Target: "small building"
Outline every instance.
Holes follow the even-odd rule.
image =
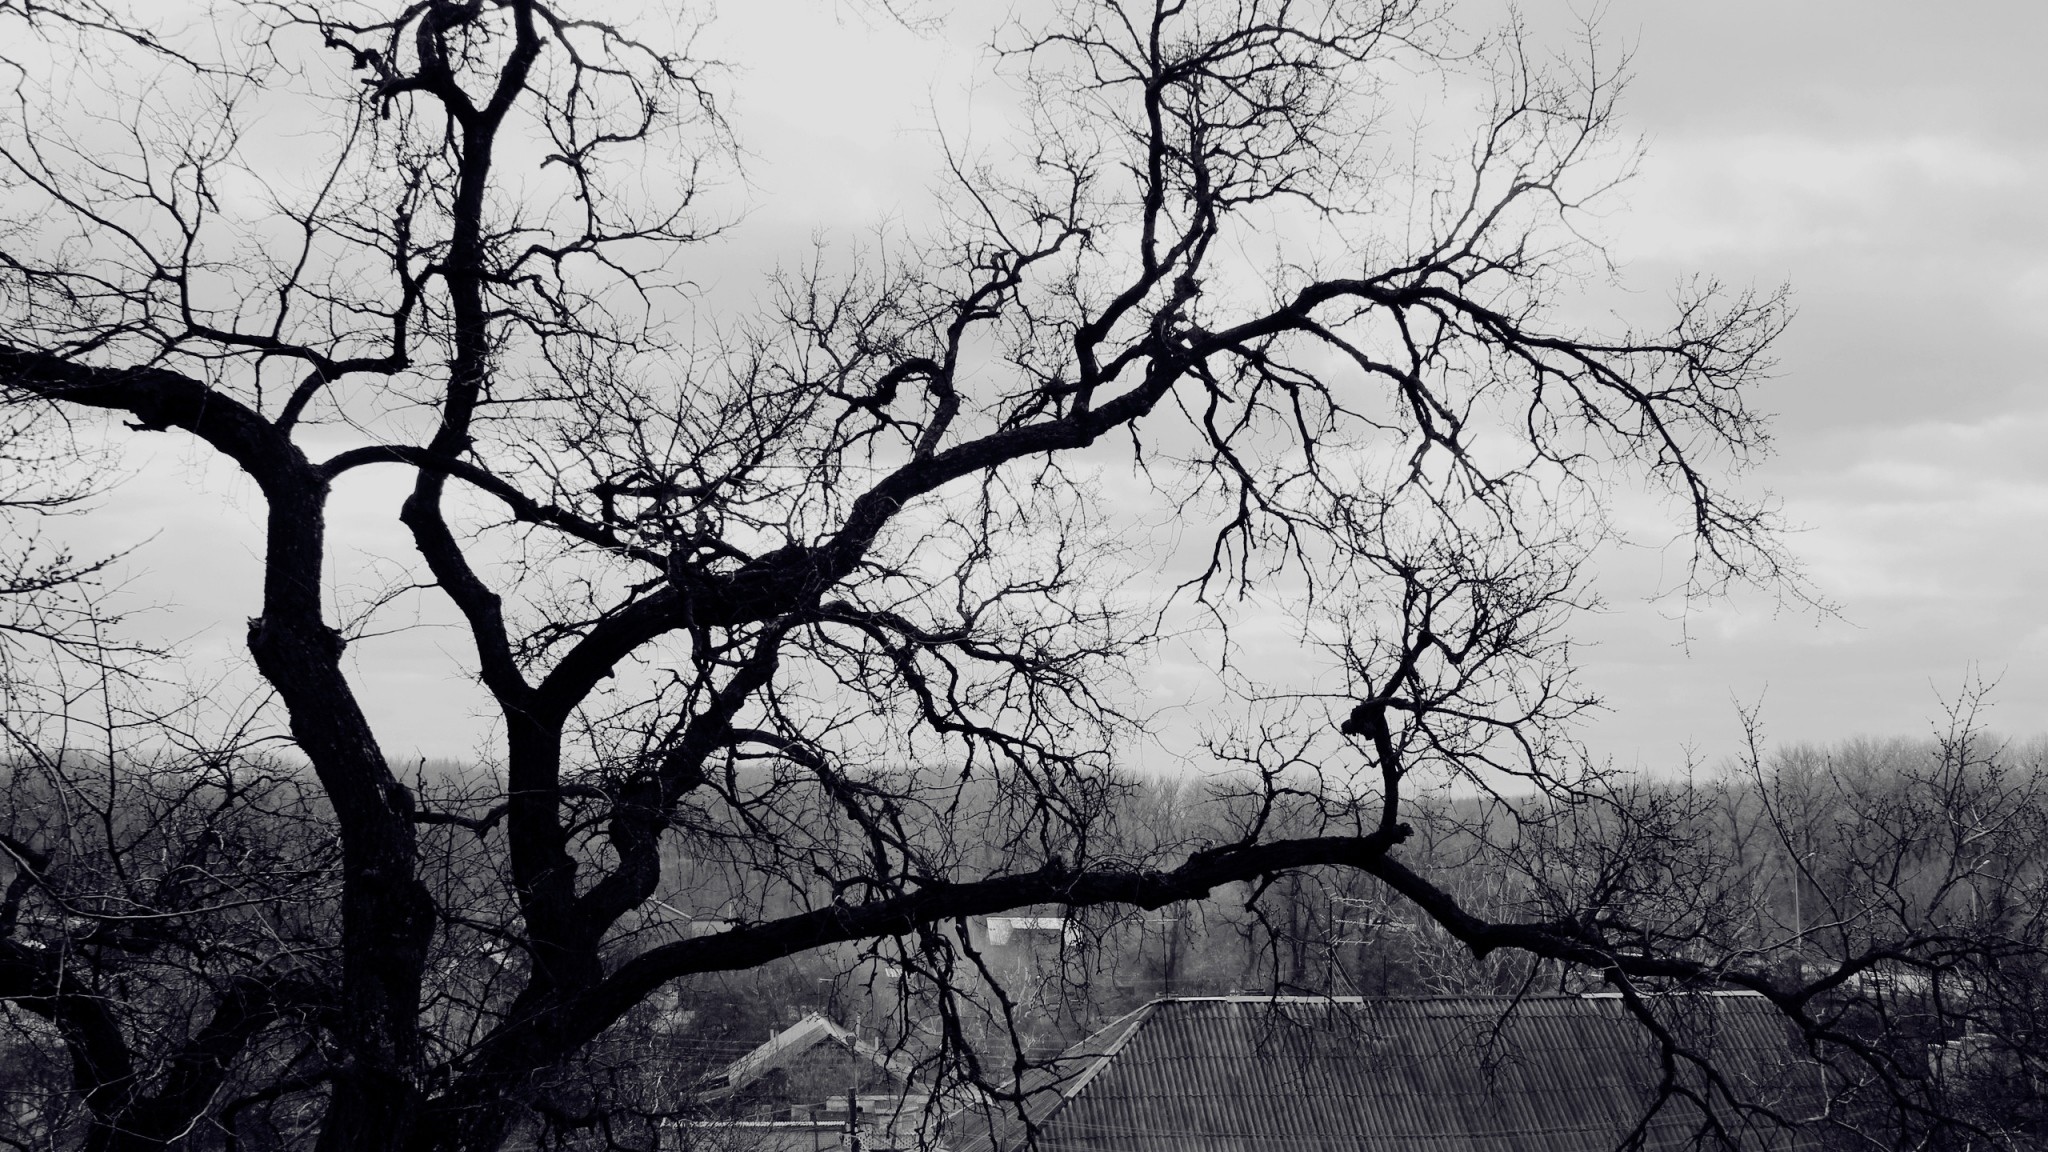
[[[836,1110],[843,1119],[848,1096],[898,1101],[912,1089],[914,1062],[903,1052],[890,1052],[819,1013],[812,1013],[769,1038],[763,1045],[734,1061],[710,1080],[701,1096],[704,1101],[743,1105],[772,1119],[791,1120],[793,1114]]]
[[[1030,915],[994,915],[970,918],[968,924],[970,941],[979,949],[998,949],[1030,945],[1058,947],[1071,947],[1079,943],[1081,936],[1080,926],[1065,914],[1034,914]]]
[[[698,1101],[726,1118],[690,1122],[690,1145],[744,1152],[821,1152],[858,1146],[866,1152],[878,1152],[913,1145],[928,1097],[918,1090],[915,1063],[907,1054],[883,1048],[819,1013],[811,1013],[708,1079]]]
[[[1651,1035],[1616,996],[1388,999],[1239,996],[1158,999],[1106,1026],[1018,1084],[1023,1105],[995,1105],[948,1119],[945,1143],[954,1152],[1233,1152],[1283,1148],[1296,1152],[1599,1152],[1630,1144],[1651,1151],[1716,1147],[1702,1138],[1708,1118],[1689,1093],[1714,1101],[1713,1119],[1743,1150],[1803,1152],[1820,1144],[1797,1125],[1818,1116],[1823,1096],[1819,1067],[1799,1057],[1784,1021],[1761,996],[1723,995],[1654,997],[1651,1012],[1688,1053],[1676,1062],[1678,1093],[1661,1091],[1663,1064]],[[1712,1069],[1720,1087],[1710,1088],[1695,1056]]]

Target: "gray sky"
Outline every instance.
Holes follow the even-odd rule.
[[[1651,145],[1619,249],[1633,281],[1651,288],[1688,269],[1794,287],[1799,311],[1763,405],[1776,413],[1777,455],[1758,478],[1783,497],[1789,519],[1808,527],[1791,541],[1819,592],[1840,606],[1841,618],[1821,621],[1746,595],[1699,614],[1682,649],[1654,613],[1626,605],[1586,632],[1599,640],[1587,676],[1614,708],[1588,735],[1615,754],[1661,761],[1681,739],[1719,752],[1735,735],[1730,699],[1764,700],[1766,725],[1779,740],[1918,732],[1970,674],[1999,682],[1992,722],[2010,732],[2040,732],[2048,694],[2048,468],[2048,376],[2038,350],[2048,331],[2048,91],[2037,56],[2048,37],[2048,6],[2026,2],[1931,4],[1862,0],[1690,4],[1624,0],[1606,9],[1605,26],[1638,44],[1628,117]]]
[[[1841,609],[1831,618],[1747,592],[1677,617],[1677,604],[1645,602],[1671,558],[1642,552],[1614,556],[1601,577],[1612,610],[1582,624],[1585,681],[1611,708],[1584,731],[1594,750],[1648,765],[1675,764],[1688,746],[1711,760],[1734,749],[1737,702],[1758,702],[1775,741],[1921,733],[1970,674],[2000,682],[1991,723],[2013,733],[2041,732],[2048,698],[2048,456],[2048,381],[2036,349],[2048,330],[2048,100],[2036,55],[2048,38],[2048,3],[1974,0],[1937,6],[1893,0],[1728,0],[1714,4],[1613,0],[1600,21],[1609,39],[1636,49],[1624,126],[1646,138],[1649,157],[1610,228],[1629,288],[1659,298],[1687,271],[1794,289],[1799,313],[1762,406],[1776,413],[1777,454],[1753,479],[1781,496],[1813,588]],[[979,60],[971,24],[922,38],[814,0],[762,0],[729,6],[703,47],[735,62],[733,111],[752,158],[753,210],[736,238],[739,253],[786,252],[813,232],[852,234],[883,218],[916,221],[937,181],[931,124],[956,112]],[[243,491],[239,524],[220,525],[210,494],[238,493],[238,481],[157,437],[152,462],[107,505],[117,540],[159,533],[140,553],[136,595],[151,600],[158,576],[199,591],[153,619],[189,644],[200,667],[239,660],[240,619],[253,603],[255,499]],[[484,732],[482,697],[450,675],[467,641],[452,629],[431,627],[365,644],[365,697],[393,755],[465,756]],[[345,536],[372,540],[371,518],[390,514],[399,476],[351,479],[334,515]],[[1561,45],[1574,11],[1561,0],[1525,4],[1537,40]],[[751,255],[706,265],[707,287],[754,273]],[[1503,9],[1471,3],[1464,24],[1489,25]]]

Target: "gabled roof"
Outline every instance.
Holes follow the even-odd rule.
[[[723,1096],[740,1090],[778,1069],[786,1068],[820,1045],[833,1045],[867,1060],[899,1080],[908,1081],[913,1073],[913,1062],[903,1052],[892,1053],[871,1042],[857,1038],[854,1033],[820,1013],[812,1013],[773,1036],[758,1048],[729,1064],[721,1075],[712,1077],[710,1096]]]
[[[1033,1144],[1042,1152],[1323,1152],[1597,1152],[1618,1146],[1648,1114],[1643,1149],[1699,1148],[1703,1113],[1683,1098],[1670,1098],[1652,1115],[1662,1072],[1653,1040],[1617,997],[1571,997],[1394,999],[1223,997],[1157,1000],[1109,1025],[1023,1081],[1024,1117],[1013,1106],[949,1122],[950,1146],[968,1152],[1014,1152]],[[1820,1100],[1819,1071],[1795,1056],[1782,1018],[1759,996],[1657,997],[1653,1012],[1687,1049],[1708,1060],[1734,1098],[1796,1121],[1814,1117]],[[1719,1097],[1716,1114],[1745,1149],[1806,1149],[1816,1144]],[[1701,1072],[1681,1062],[1677,1084],[1696,1092],[1705,1084]]]

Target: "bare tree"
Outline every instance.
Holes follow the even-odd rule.
[[[1973,684],[1954,702],[1930,739],[1790,749],[1768,761],[1752,753],[1747,766],[1764,851],[1751,857],[1765,888],[1752,938],[1785,970],[1799,1020],[1842,1092],[1838,1122],[1865,1143],[1952,1147],[2026,1147],[2048,1132],[2038,1104],[2048,1071],[2039,1054],[2048,963],[2048,856],[2043,853],[2048,765],[2042,750],[1996,739],[1980,723],[1987,688]]]
[[[8,879],[0,907],[0,991],[10,1006],[4,1039],[10,1073],[0,1085],[8,1140],[17,1147],[157,1147],[188,1136],[202,1116],[233,1131],[242,1090],[253,1078],[258,1092],[304,1077],[319,1047],[320,1015],[328,1010],[336,846],[302,775],[231,747],[167,747],[165,733],[183,735],[179,714],[137,710],[120,699],[96,701],[106,722],[94,726],[89,716],[51,717],[45,733],[25,732],[19,712],[9,717],[5,821],[0,827],[0,871]],[[68,1069],[68,1091],[53,1092],[49,1074]],[[84,746],[101,740],[116,750],[96,753]]]
[[[1399,885],[1371,892],[1381,915],[1420,937],[1472,942],[1506,923],[1541,924],[1656,963],[1624,964],[1623,979],[1593,963],[1554,964],[1540,947],[1454,971],[1449,957],[1421,952],[1410,959],[1422,975],[1495,992],[1617,988],[1632,998],[1714,984],[1761,994],[1778,1007],[1821,1075],[1804,1102],[1809,1113],[1769,1116],[1770,1123],[1812,1121],[1810,1136],[1840,1147],[2019,1148],[2039,1142],[2041,1087],[2048,1075],[2038,1056],[2048,939],[2042,748],[1996,740],[1979,723],[1985,689],[1974,686],[1953,706],[1932,737],[1766,751],[1757,715],[1746,713],[1750,748],[1738,764],[1657,781],[1619,777],[1593,781],[1582,795],[1428,805],[1415,819],[1435,849],[1436,883],[1473,917],[1411,921],[1390,900]],[[1739,1093],[1712,1087],[1700,1103],[1705,1133],[1750,1109]],[[1669,1068],[1711,1072],[1711,1060],[1658,1033]]]
[[[1000,67],[1023,94],[1031,131],[1008,156],[957,157],[946,233],[898,260],[816,261],[782,279],[763,313],[681,325],[683,264],[718,229],[696,211],[698,180],[728,149],[703,69],[679,49],[543,0],[314,4],[250,0],[204,39],[248,49],[223,61],[86,7],[32,6],[49,51],[127,63],[84,73],[19,63],[0,164],[8,193],[0,383],[9,399],[194,438],[246,472],[265,502],[264,580],[247,646],[320,793],[310,808],[338,846],[331,984],[243,1001],[270,953],[242,951],[240,974],[165,986],[187,1017],[241,1022],[168,1031],[110,1009],[94,1040],[116,1059],[166,1044],[162,1069],[99,1092],[96,1055],[74,1076],[100,1146],[151,1146],[281,1101],[316,1116],[322,1148],[495,1148],[524,1116],[576,1113],[544,1095],[549,1078],[658,988],[837,944],[869,941],[909,976],[950,986],[978,960],[950,924],[1027,904],[1156,908],[1315,867],[1370,873],[1478,954],[1513,948],[1615,978],[1724,974],[1591,920],[1485,920],[1403,861],[1405,794],[1444,782],[1573,802],[1589,794],[1564,729],[1582,707],[1564,637],[1612,478],[1634,476],[1670,494],[1700,582],[1779,576],[1766,510],[1732,495],[1726,477],[1766,445],[1750,396],[1786,315],[1781,299],[1692,286],[1662,330],[1594,335],[1557,321],[1558,302],[1599,256],[1584,227],[1630,158],[1612,139],[1619,72],[1590,47],[1581,63],[1540,67],[1511,32],[1475,45],[1417,0],[1057,5],[1000,35]],[[502,773],[465,803],[414,795],[383,751],[346,669],[326,514],[333,488],[365,468],[406,469],[414,486],[399,516],[426,582],[461,615],[502,726]],[[1117,758],[1145,723],[1121,689],[1167,633],[1199,636],[1262,720],[1217,733],[1218,764],[1242,770],[1213,836],[1136,851],[1109,833]],[[1406,78],[1479,93],[1477,133],[1457,149],[1383,131]],[[1112,467],[1204,542],[1183,580],[1152,574],[1185,558],[1146,548],[1145,513],[1099,490]],[[1300,653],[1279,673],[1238,653],[1247,596],[1295,619]],[[723,932],[685,932],[662,885],[681,862],[716,885]],[[197,1054],[252,1081],[232,1102],[177,1079]],[[107,1005],[95,991],[5,992],[59,1014]],[[262,138],[256,102],[294,109],[290,147]],[[15,878],[50,876],[27,833]],[[40,926],[18,919],[7,946],[34,951]]]

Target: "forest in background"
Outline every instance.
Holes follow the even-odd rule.
[[[1917,1120],[1899,1102],[1921,1101],[1934,1136],[1957,1122],[2024,1143],[2048,1136],[2048,970],[2048,740],[2001,740],[1960,711],[1940,735],[1790,747],[1709,769],[1617,777],[1620,787],[1554,810],[1441,794],[1413,803],[1417,853],[1464,905],[1494,917],[1610,916],[1657,935],[1653,945],[1722,966],[1724,974],[1828,983],[1812,1007],[1825,1031],[1799,1042],[1828,1069],[1836,1134],[1897,1141]],[[551,1098],[651,1125],[749,1115],[744,1100],[705,1103],[706,1078],[802,1016],[819,1011],[920,1066],[925,1088],[941,1080],[948,1018],[995,1080],[1020,1059],[1039,1061],[1153,997],[1239,994],[1506,997],[1612,991],[1598,973],[1513,952],[1475,958],[1470,947],[1368,875],[1297,872],[1225,891],[1218,899],[1146,910],[1033,906],[1040,924],[992,937],[982,922],[952,926],[977,970],[933,974],[902,939],[823,948],[744,971],[699,977],[641,1003],[548,1088]],[[79,931],[80,980],[109,980],[123,998],[179,1028],[177,982],[202,977],[208,949],[232,949],[237,931],[301,919],[309,931],[333,914],[335,852],[304,774],[272,761],[105,773],[85,765],[13,764],[6,778],[7,843],[44,839],[59,819],[71,830],[60,890],[33,892],[13,868],[0,916]],[[1084,822],[1100,853],[1153,861],[1226,836],[1246,813],[1228,781],[1116,778]],[[231,906],[179,926],[178,949],[158,949],[138,927],[118,971],[92,965],[106,922],[64,915],[64,891],[104,907],[129,864],[184,858],[193,866],[148,877],[157,903],[166,882],[247,893],[257,880],[271,884],[257,915]],[[770,894],[749,886],[750,862],[703,853],[669,858],[656,907],[638,934],[686,938],[832,901],[830,885]],[[0,1084],[0,1140],[21,1148],[62,1148],[87,1122],[69,1087],[60,1035],[29,1013],[10,1005]],[[493,985],[515,970],[500,928],[480,923],[444,935],[436,1032],[454,1037],[489,1023]],[[414,770],[419,793],[453,815],[429,837],[436,885],[483,890],[488,859],[472,849],[488,816],[469,767],[423,763]],[[291,1140],[295,1120],[253,1083],[231,1108],[247,1148]],[[969,787],[958,798],[958,819],[970,825],[1001,799]],[[230,860],[242,871],[231,877],[196,862]]]

